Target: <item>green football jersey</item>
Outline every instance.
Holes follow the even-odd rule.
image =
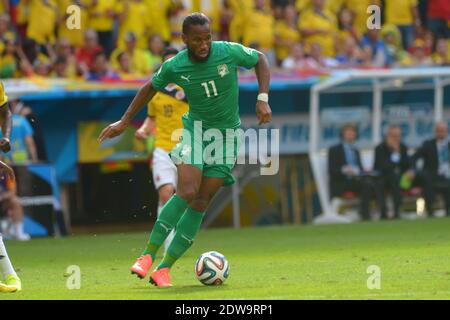
[[[197,63],[190,60],[186,49],[164,63],[152,79],[152,84],[155,89],[161,90],[171,83],[175,83],[184,89],[189,105],[188,120],[193,121],[202,121],[203,128],[214,128],[221,129],[236,128],[240,126],[239,107],[238,65],[250,69],[258,63],[258,52],[237,43],[218,41],[212,41],[210,56],[206,61]]]

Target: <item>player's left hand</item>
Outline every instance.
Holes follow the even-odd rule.
[[[11,180],[15,180],[15,177],[14,172],[12,168],[2,161],[0,159],[0,175],[7,175]]]
[[[128,125],[121,120],[107,126],[101,133],[98,139],[100,143],[107,139],[110,139],[122,134],[125,130],[127,126]]]
[[[272,112],[270,107],[268,103],[263,101],[258,100],[256,104],[256,113],[258,120],[258,125],[264,124],[270,122],[272,118]]]
[[[0,139],[0,149],[5,153],[9,152],[11,149],[10,140],[7,138],[4,137]]]

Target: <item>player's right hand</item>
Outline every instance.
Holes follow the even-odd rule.
[[[121,120],[107,126],[100,134],[98,139],[100,143],[107,139],[110,139],[115,137],[121,134],[126,130],[127,124]]]

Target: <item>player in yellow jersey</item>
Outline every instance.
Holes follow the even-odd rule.
[[[0,292],[15,292],[21,290],[21,282],[16,273],[7,254],[3,241],[1,233],[0,234]],[[9,152],[11,148],[10,143],[10,137],[12,125],[12,116],[5,91],[2,82],[0,82],[0,124],[3,136],[0,140],[0,150],[3,152]],[[2,181],[5,181],[4,176],[7,175],[10,181],[14,179],[14,172],[10,167],[1,161],[0,162],[0,174],[3,178]]]
[[[153,179],[155,187],[158,191],[159,198],[158,209],[158,214],[167,201],[171,198],[175,191],[177,183],[177,169],[173,162],[169,157],[169,153],[178,142],[181,135],[181,129],[183,128],[182,117],[188,110],[188,104],[183,90],[179,87],[175,85],[170,85],[165,88],[163,92],[158,92],[148,105],[148,116],[141,127],[136,132],[137,139],[147,139],[156,130],[155,148],[153,152],[152,165]],[[168,48],[163,51],[162,56],[164,62],[179,53],[175,48]],[[174,234],[174,229],[171,234],[165,241],[165,248],[167,248]],[[175,132],[179,130],[179,135]]]

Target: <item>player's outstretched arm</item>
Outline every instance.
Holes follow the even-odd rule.
[[[268,97],[270,81],[270,70],[268,61],[266,57],[262,52],[258,52],[258,61],[255,67],[255,70],[259,86],[259,90],[258,99],[256,105],[256,112],[259,124],[262,124],[270,122],[272,118],[272,112],[268,102]]]
[[[152,85],[151,80],[142,87],[140,89],[129,106],[124,114],[120,120],[107,126],[101,133],[98,139],[101,142],[107,139],[113,138],[121,134],[131,122],[135,115],[139,112],[141,108],[145,105],[153,98],[157,91]]]

